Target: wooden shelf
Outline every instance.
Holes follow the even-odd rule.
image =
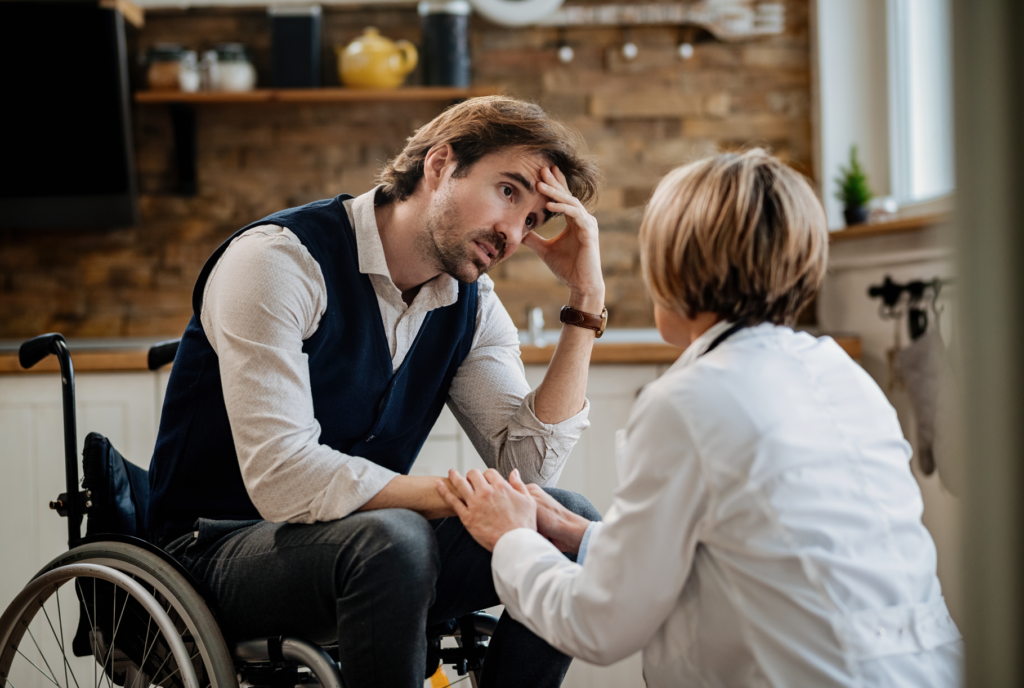
[[[141,104],[193,104],[298,103],[371,102],[392,101],[451,101],[489,95],[496,95],[502,92],[500,88],[480,86],[468,88],[436,87],[409,87],[390,89],[314,88],[304,89],[260,89],[244,92],[196,92],[192,93],[177,91],[137,91],[134,96],[135,102]]]
[[[896,219],[891,221],[869,224],[869,223],[854,225],[841,230],[837,230],[830,233],[830,242],[836,242],[871,237],[918,231],[932,227],[947,221],[949,217],[947,213],[935,213]]]

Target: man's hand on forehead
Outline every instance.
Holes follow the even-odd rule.
[[[573,306],[581,309],[592,308],[599,312],[603,307],[605,287],[601,270],[597,221],[570,191],[566,177],[556,166],[540,168],[540,180],[536,186],[537,192],[549,199],[544,206],[547,213],[561,213],[566,219],[565,229],[554,239],[545,239],[532,230],[525,236],[522,243],[538,254],[553,273],[570,287],[572,299],[578,304]]]

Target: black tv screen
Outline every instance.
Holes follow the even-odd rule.
[[[68,1],[0,1],[0,64],[4,64],[4,105],[0,140],[0,227],[116,227],[137,223],[137,189],[129,98],[124,18],[115,10],[100,8],[96,0]]]

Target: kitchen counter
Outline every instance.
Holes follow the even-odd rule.
[[[72,356],[74,368],[77,372],[124,372],[147,371],[147,349],[162,339],[128,338],[124,339],[71,339],[68,343]],[[591,359],[593,364],[672,364],[682,352],[680,348],[664,343],[653,329],[610,329],[596,343]],[[0,374],[57,372],[59,367],[56,357],[50,356],[28,371],[22,369],[18,361],[17,350],[20,342],[0,342]],[[523,363],[527,365],[543,365],[549,363],[557,341],[558,331],[546,331],[541,335],[547,344],[543,346],[527,343],[525,332],[521,333],[521,351]],[[861,341],[856,335],[831,335],[843,349],[856,361],[861,357]]]
[[[672,364],[681,354],[684,349],[665,343],[655,328],[648,329],[609,329],[596,343],[590,361],[595,364]],[[521,357],[525,365],[549,364],[559,335],[557,330],[543,332],[544,346],[537,346],[529,343],[525,331],[520,331],[521,347]],[[834,334],[833,338],[855,361],[861,357],[860,340],[858,336]]]

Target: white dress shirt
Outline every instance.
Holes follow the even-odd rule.
[[[338,519],[356,510],[379,492],[397,474],[364,458],[346,454],[319,443],[321,423],[330,423],[330,418],[314,418],[307,356],[302,350],[303,342],[314,334],[329,303],[321,268],[294,233],[277,225],[261,225],[244,232],[231,243],[212,270],[204,291],[201,324],[218,358],[225,402],[244,484],[257,510],[267,520],[305,523]],[[460,366],[449,391],[448,405],[485,463],[507,476],[516,467],[527,482],[555,485],[569,453],[588,423],[589,403],[576,415],[556,424],[544,424],[534,414],[534,398],[524,374],[516,328],[495,293],[490,278],[480,277],[476,330],[470,352]],[[344,203],[355,232],[360,272],[368,275],[376,295],[395,371],[410,350],[429,311],[457,302],[458,282],[445,273],[424,284],[410,306],[405,303],[388,270],[374,212],[376,189]]]
[[[571,563],[535,531],[520,528],[501,537],[493,553],[492,570],[499,595],[511,615],[564,652],[603,665],[643,649],[644,676],[649,686],[959,686],[963,644],[941,596],[933,541],[921,522],[922,498],[908,465],[912,450],[902,435],[895,412],[873,380],[827,336],[820,339],[768,324],[738,331],[705,356],[700,355],[729,324],[719,323],[693,343],[667,373],[644,389],[618,442],[619,487],[604,523],[591,528],[583,565]]]

